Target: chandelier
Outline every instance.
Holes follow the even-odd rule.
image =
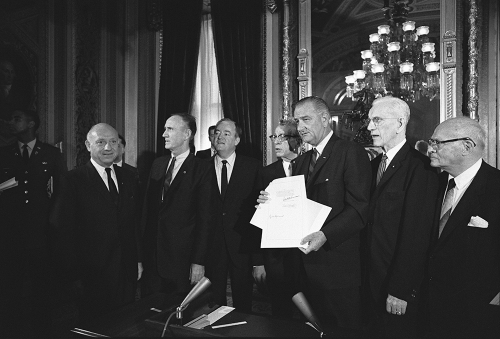
[[[366,132],[368,112],[374,99],[388,95],[400,98],[408,102],[414,102],[425,97],[432,101],[439,93],[440,82],[439,77],[440,66],[439,62],[433,62],[436,56],[434,43],[429,42],[429,26],[415,27],[415,22],[406,19],[411,8],[407,5],[412,1],[402,1],[394,0],[391,8],[388,0],[386,0],[382,9],[388,24],[378,26],[378,32],[369,35],[370,49],[361,51],[362,69],[354,70],[352,75],[345,76],[346,85],[346,96],[357,102],[352,112],[344,114],[342,118],[343,123],[346,128],[353,128],[353,122],[359,121],[363,123],[356,135],[354,140],[363,143],[369,143],[371,138]]]

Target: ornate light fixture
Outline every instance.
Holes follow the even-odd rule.
[[[345,114],[342,119],[346,128],[352,128],[354,121],[362,121],[363,124],[355,136],[355,141],[363,143],[369,143],[371,138],[366,134],[366,123],[369,109],[374,98],[389,95],[400,98],[408,102],[414,102],[424,97],[433,100],[439,93],[439,74],[440,66],[439,62],[434,62],[435,54],[434,43],[429,42],[429,26],[415,27],[415,22],[406,20],[410,9],[408,5],[409,1],[394,0],[391,7],[388,0],[385,0],[383,10],[389,24],[378,26],[378,32],[369,35],[370,49],[361,51],[362,69],[353,71],[353,74],[345,77],[346,85],[346,96],[357,102],[353,112]]]

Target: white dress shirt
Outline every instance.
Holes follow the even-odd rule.
[[[387,157],[386,164],[386,170],[389,166],[389,165],[395,156],[404,145],[406,143],[406,139],[405,137],[403,141],[402,141],[394,147],[389,150],[386,152],[385,153]]]
[[[109,191],[108,179],[107,174],[104,167],[100,165],[92,159],[91,158],[91,162],[98,172],[101,178],[105,184]],[[110,166],[111,170],[111,176],[114,182],[118,192],[119,192],[119,186],[117,180],[116,174],[114,168],[114,166]]]
[[[333,135],[333,131],[330,131],[328,135],[315,147],[312,148],[315,148],[317,150],[318,154],[318,159],[321,154],[322,154],[324,149],[329,141]]]
[[[454,179],[456,185],[453,189],[453,202],[451,210],[451,214],[453,212],[456,206],[476,175],[480,168],[482,163],[482,159],[479,159],[476,163],[456,177]],[[448,175],[448,182],[454,176]]]
[[[26,144],[29,147],[27,147],[30,158],[32,153],[32,152],[36,143],[37,138],[36,140],[36,138]],[[18,141],[18,146],[20,150],[22,156],[24,149],[23,150],[24,143]]]
[[[292,172],[291,163],[289,160],[282,159],[282,163],[284,171],[287,177],[291,176]]]
[[[173,181],[175,177],[182,165],[185,160],[188,156],[190,152],[189,148],[187,151],[175,157],[176,160],[174,166],[172,174],[172,177],[170,182],[174,182]],[[172,158],[171,158],[167,167],[167,171],[169,167],[172,160]]]
[[[219,155],[215,156],[215,167],[218,184],[219,190],[220,193],[221,187],[221,181],[222,169],[223,165],[222,160],[226,160],[227,162],[226,166],[227,170],[227,176],[228,184],[229,184],[236,157],[236,153],[234,152],[226,159],[222,159]]]

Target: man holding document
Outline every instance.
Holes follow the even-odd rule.
[[[314,202],[330,207],[331,209],[320,229],[304,236],[299,243],[305,247],[299,247],[303,253],[302,258],[306,274],[306,286],[304,292],[312,307],[327,330],[329,326],[336,326],[348,329],[359,330],[361,325],[360,314],[360,241],[359,232],[365,225],[368,209],[371,179],[370,163],[366,152],[361,146],[334,136],[330,126],[330,115],[328,105],[319,97],[306,97],[295,104],[294,115],[297,120],[299,132],[303,140],[314,148],[294,160],[292,174],[305,181],[306,205],[314,208]],[[263,203],[275,199],[272,193],[261,192],[258,202]],[[306,217],[307,213],[302,213],[302,220]]]

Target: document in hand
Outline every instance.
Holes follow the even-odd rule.
[[[18,186],[18,182],[14,179],[16,178],[14,177],[1,183],[0,184],[0,192],[14,187]]]
[[[269,194],[267,202],[259,205],[251,221],[252,224],[262,229],[261,248],[276,248],[307,247],[307,245],[300,245],[300,241],[307,235],[320,230],[329,213],[331,208],[308,199],[306,193],[304,175],[274,179],[265,190]]]

